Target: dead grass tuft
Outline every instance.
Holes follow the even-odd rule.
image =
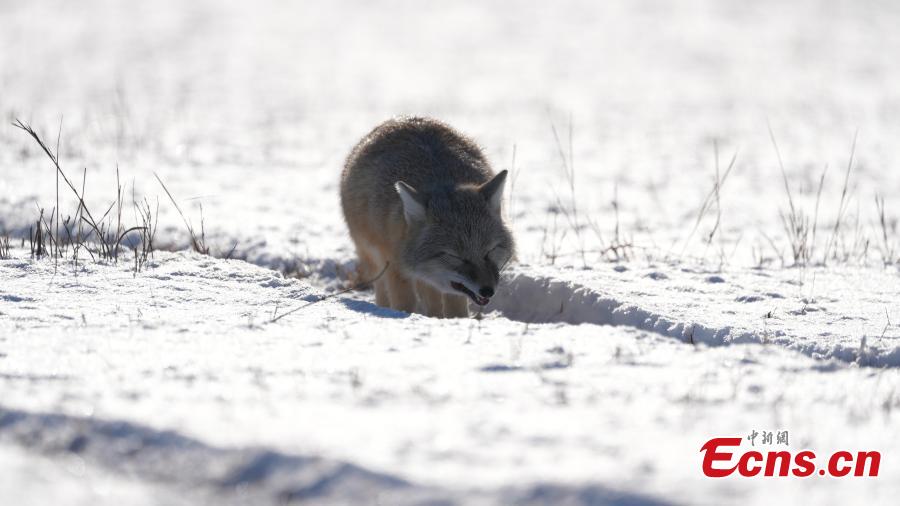
[[[86,184],[86,168],[83,173],[80,192],[59,164],[59,135],[56,144],[56,151],[51,150],[41,137],[31,126],[17,119],[12,124],[27,133],[52,162],[55,170],[57,186],[56,197],[57,204],[49,214],[49,221],[43,208],[38,207],[38,218],[30,228],[28,240],[31,257],[39,259],[48,256],[56,262],[61,259],[71,258],[77,271],[80,252],[84,251],[95,261],[102,260],[118,262],[123,243],[129,236],[138,235],[138,245],[131,247],[135,252],[135,274],[153,251],[152,237],[155,232],[155,221],[147,211],[138,225],[127,227],[121,218],[124,205],[125,188],[119,181],[119,169],[116,167],[117,185],[116,197],[97,220],[84,200]],[[61,219],[59,204],[59,183],[60,177],[77,199],[78,205],[74,215]]]

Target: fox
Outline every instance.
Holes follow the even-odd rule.
[[[356,279],[366,281],[374,279],[375,302],[378,306],[440,318],[464,318],[469,316],[469,301],[478,306],[486,306],[497,291],[500,274],[514,256],[515,246],[512,233],[503,216],[502,205],[507,169],[495,174],[481,148],[471,139],[441,121],[426,117],[398,117],[379,124],[353,147],[344,164],[340,182],[340,200],[345,221],[358,256]]]

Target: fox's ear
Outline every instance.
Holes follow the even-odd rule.
[[[503,192],[508,171],[504,170],[497,174],[494,178],[482,185],[479,189],[480,194],[487,200],[492,210],[499,213],[503,196]]]
[[[425,216],[425,206],[418,191],[403,181],[399,181],[395,183],[395,188],[400,197],[402,204],[405,218],[408,224],[412,224],[424,220]]]

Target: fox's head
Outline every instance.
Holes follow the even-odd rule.
[[[478,305],[486,305],[495,292],[500,272],[513,255],[514,247],[512,236],[501,216],[501,204],[507,172],[506,169],[484,184],[440,187],[426,191],[415,189],[401,180],[394,185],[400,197],[409,233],[402,252],[403,260],[412,275],[445,293],[465,294]]]

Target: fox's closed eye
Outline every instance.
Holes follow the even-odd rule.
[[[502,269],[509,260],[508,250],[502,245],[496,245],[485,254],[484,258],[498,267],[498,269]]]
[[[465,261],[463,258],[452,252],[444,251],[437,256],[445,261],[450,264],[456,265],[464,263]]]

